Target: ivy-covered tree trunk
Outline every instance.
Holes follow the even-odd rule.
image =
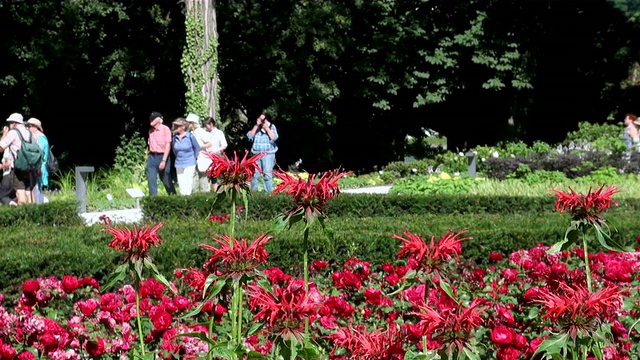
[[[217,50],[218,40],[215,5],[215,0],[185,0],[186,10],[185,22],[186,30],[186,42],[182,59],[182,68],[187,88],[186,98],[187,112],[197,114],[201,116],[212,116],[217,122],[219,111],[219,82],[217,69],[218,61],[218,54]]]

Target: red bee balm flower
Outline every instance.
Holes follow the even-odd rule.
[[[582,193],[577,193],[569,187],[570,193],[563,192],[556,189],[552,189],[558,197],[554,211],[558,210],[562,213],[568,208],[573,220],[579,221],[584,220],[597,226],[604,225],[605,221],[599,215],[612,204],[619,205],[610,198],[613,194],[620,192],[613,184],[605,189],[603,185],[594,191],[590,188],[589,192],[586,195]]]
[[[258,313],[254,316],[254,320],[260,320],[265,321],[267,326],[273,333],[277,334],[283,338],[289,340],[295,337],[301,342],[306,318],[315,314],[320,307],[319,300],[319,293],[310,289],[310,293],[307,297],[304,287],[300,281],[292,281],[285,287],[273,287],[273,293],[269,292],[255,283],[248,286],[248,292],[251,309],[259,308]]]
[[[257,161],[265,154],[257,154],[248,159],[247,158],[249,154],[247,151],[241,161],[235,151],[233,159],[229,159],[225,153],[221,155],[213,153],[207,153],[211,159],[212,163],[207,171],[208,177],[218,179],[221,185],[219,189],[230,188],[234,188],[238,193],[242,190],[248,190],[248,183],[254,175],[256,171],[260,171]]]
[[[243,275],[247,275],[254,272],[259,264],[267,264],[268,253],[264,248],[265,244],[273,238],[263,233],[248,246],[247,239],[242,239],[239,241],[235,239],[231,242],[228,236],[224,235],[212,239],[221,246],[217,247],[205,244],[199,245],[204,249],[212,251],[213,255],[207,261],[203,267],[207,269],[214,267],[219,262],[222,268],[222,273],[235,279],[240,279]]]
[[[458,353],[463,353],[463,349],[468,345],[470,340],[473,336],[474,331],[485,322],[481,315],[488,307],[479,307],[481,303],[478,299],[474,299],[467,308],[461,306],[453,307],[442,305],[436,310],[427,305],[422,305],[418,306],[419,312],[413,312],[412,314],[418,316],[424,335],[437,341],[442,344],[449,355],[457,348]]]
[[[443,263],[454,257],[458,259],[462,251],[460,242],[471,239],[471,237],[459,237],[467,230],[456,233],[449,232],[442,236],[436,244],[435,239],[433,235],[428,243],[419,235],[414,234],[408,231],[403,232],[407,239],[393,233],[393,237],[403,242],[401,249],[397,255],[399,258],[408,257],[409,261],[414,260],[424,270],[428,272],[434,271],[438,271]]]
[[[294,176],[282,171],[275,171],[273,175],[283,181],[274,189],[274,193],[283,193],[293,196],[296,207],[287,212],[288,216],[294,214],[304,209],[306,219],[309,220],[316,216],[322,216],[327,201],[340,193],[338,182],[339,179],[349,174],[348,172],[339,172],[338,170],[326,171],[316,182],[316,174],[310,174],[307,181],[298,175]]]
[[[117,251],[121,251],[122,250],[126,252],[125,261],[143,259],[147,257],[147,252],[151,246],[157,246],[163,242],[156,233],[163,226],[162,222],[150,228],[143,226],[138,229],[135,224],[131,230],[127,227],[121,228],[109,227],[102,230],[108,232],[114,235],[113,240],[107,245]]]
[[[337,347],[345,348],[351,352],[349,359],[358,359],[371,360],[378,359],[399,360],[404,359],[405,352],[403,345],[406,338],[406,330],[399,328],[396,324],[392,324],[386,329],[377,329],[369,330],[363,326],[349,326],[342,328],[338,328],[336,332],[327,336],[334,344]],[[336,351],[335,348],[332,353]]]
[[[578,331],[594,334],[602,320],[615,315],[614,312],[620,309],[623,302],[622,297],[627,291],[616,286],[610,286],[592,294],[588,289],[578,286],[574,288],[562,283],[560,286],[561,294],[554,293],[547,289],[542,289],[533,301],[542,304],[544,310],[546,310],[544,317],[557,324],[562,330],[566,332],[575,340]]]

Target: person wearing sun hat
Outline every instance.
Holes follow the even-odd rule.
[[[26,129],[22,114],[17,113],[12,113],[6,120],[10,129],[5,136],[0,139],[0,152],[10,150],[11,158],[15,160],[18,150],[22,147],[22,142],[19,133],[26,141],[33,138],[32,134]],[[18,200],[18,204],[26,204],[34,202],[32,191],[36,183],[36,179],[32,173],[18,170],[14,168],[12,171],[13,185],[16,191],[16,195]],[[32,139],[37,143],[37,139]]]
[[[46,166],[49,156],[49,144],[48,139],[43,132],[42,124],[40,120],[35,118],[30,118],[27,122],[28,129],[37,140],[43,152],[43,160],[41,168],[41,176],[37,179],[36,184],[33,190],[36,204],[40,204],[44,203],[44,197],[43,188],[48,186],[48,177],[49,175]]]
[[[158,194],[158,186],[157,182],[159,174],[168,194],[176,194],[175,188],[171,176],[171,157],[170,157],[172,137],[171,129],[167,126],[163,124],[163,118],[161,113],[153,111],[149,117],[150,125],[148,143],[148,147],[149,153],[147,159],[146,170],[150,197]]]
[[[187,116],[186,120],[192,133],[200,146],[201,150],[197,157],[197,163],[193,187],[193,192],[211,192],[211,182],[207,175],[207,171],[212,162],[212,161],[207,154],[213,146],[211,134],[201,127],[200,118],[195,114],[191,113]]]

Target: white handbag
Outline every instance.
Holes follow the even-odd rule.
[[[209,156],[203,153],[198,154],[197,163],[197,168],[199,172],[206,172],[212,163],[212,161],[209,157]]]

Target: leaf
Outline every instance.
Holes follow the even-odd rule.
[[[295,338],[293,338],[289,341],[286,341],[281,344],[280,355],[286,360],[292,359],[296,359],[297,357],[297,350],[296,348],[297,342]]]
[[[447,295],[459,305],[460,303],[459,301],[454,295],[453,289],[451,287],[447,282],[441,280],[439,286],[440,284],[440,287]]]
[[[245,356],[244,360],[245,359],[248,359],[246,360],[253,359],[267,359],[267,357],[259,352],[255,351],[249,351],[247,354],[241,354]]]
[[[117,283],[124,280],[126,277],[127,272],[128,268],[128,264],[123,264],[119,266],[114,271],[109,277],[106,282],[106,284],[102,289],[103,292],[109,289],[115,285]]]
[[[200,313],[202,308],[207,302],[212,300],[221,290],[224,286],[226,281],[220,278],[216,283],[211,291],[208,295],[206,299],[201,302],[194,308],[186,314],[177,319],[184,320],[194,316]]]
[[[471,360],[480,360],[480,357],[476,349],[472,349],[466,346],[464,347],[463,348],[463,352],[466,356],[468,358]]]
[[[531,307],[527,315],[527,319],[532,320],[538,318],[539,316],[540,309],[535,307]]]
[[[138,277],[138,279],[142,280],[143,279],[142,272],[143,266],[143,262],[138,260],[134,262],[134,268],[136,273]],[[148,260],[146,259],[143,261],[145,262]]]
[[[308,342],[307,342],[302,350],[298,353],[298,357],[309,360],[316,360],[320,358],[320,353],[315,345],[313,345]]]
[[[600,344],[597,343],[593,345],[595,346],[591,346],[591,349],[593,353],[597,360],[601,360],[603,359],[603,355],[601,347],[600,349]]]
[[[203,299],[206,297],[207,291],[211,284],[215,283],[218,278],[218,276],[214,274],[210,274],[207,278],[205,282],[205,285],[203,291]]]
[[[544,353],[550,355],[559,354],[561,349],[563,349],[567,344],[569,336],[568,334],[564,334],[560,335],[553,335],[546,339],[540,344],[535,352],[532,357],[534,358],[539,353]]]
[[[326,225],[325,221],[325,217],[322,216],[317,218],[323,230],[323,232],[329,241],[334,241],[334,233],[333,229],[332,229]]]
[[[258,322],[256,322],[248,329],[246,337],[247,335],[247,337],[252,335],[259,331],[262,327],[262,324]]]
[[[602,231],[600,227],[596,226],[594,226],[596,234],[596,236],[600,244],[607,249],[614,251],[619,252],[634,251],[631,249],[626,249],[620,244],[612,240],[608,234],[606,234]],[[606,241],[605,236],[612,243],[610,244]]]
[[[577,241],[580,234],[579,230],[583,222],[577,221],[572,221],[565,234],[564,239],[563,239],[555,244],[547,250],[547,254],[552,254],[557,253],[564,250]]]
[[[287,228],[288,224],[287,217],[284,215],[282,215],[277,217],[272,229],[275,233],[279,233],[283,231]]]
[[[247,192],[248,191],[245,190],[241,191],[244,208],[244,212],[247,216],[248,214],[249,208],[249,204]]]
[[[231,349],[229,342],[217,342],[214,346],[210,346],[209,353],[211,353],[213,358],[218,358],[229,359],[234,358],[234,354],[239,350],[237,349]]]
[[[628,336],[630,336],[632,331],[636,327],[640,324],[640,319],[638,319],[631,325],[628,332]],[[640,327],[637,329],[636,330],[640,332]]]

